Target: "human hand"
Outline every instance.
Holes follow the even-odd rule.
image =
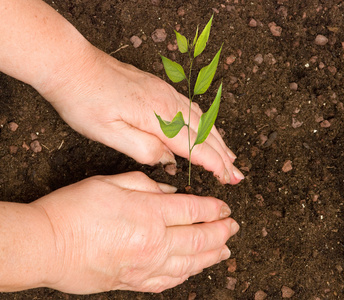
[[[162,132],[154,114],[155,110],[163,119],[172,120],[178,111],[182,111],[183,115],[188,115],[189,99],[179,93],[171,86],[164,81],[151,74],[141,71],[130,65],[122,63],[94,47],[84,55],[84,62],[72,73],[72,66],[64,73],[57,76],[61,84],[51,85],[49,89],[41,92],[52,104],[67,123],[73,128],[87,137],[100,142],[128,155],[141,163],[153,165],[159,162],[166,164],[175,162],[173,153],[188,159],[187,132],[186,126],[181,130],[180,134],[172,139],[167,138]],[[221,183],[237,184],[244,176],[233,164],[236,157],[226,145],[218,132],[214,127],[204,143],[193,148],[192,163],[203,166],[207,170],[212,171]],[[202,112],[197,104],[193,102],[191,114],[191,136],[192,140],[196,139],[198,123]]]
[[[159,292],[177,285],[206,268],[230,257],[230,252],[225,243],[238,229],[237,223],[227,216],[231,213],[228,207],[223,201],[210,197],[198,197],[193,195],[167,194],[162,191],[173,193],[176,189],[164,184],[158,184],[139,171],[111,176],[96,176],[58,190],[30,204],[46,212],[55,235],[55,254],[51,260],[52,264],[49,276],[45,281],[47,286],[68,293],[86,294],[119,289],[147,292]]]

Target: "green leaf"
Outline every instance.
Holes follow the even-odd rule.
[[[221,98],[222,90],[222,83],[221,83],[214,101],[208,111],[201,116],[199,124],[198,129],[196,140],[193,146],[193,147],[198,144],[200,144],[204,142],[208,136],[214,124],[217,117],[218,112]]]
[[[161,56],[165,71],[170,80],[174,82],[175,83],[177,83],[183,80],[184,79],[186,79],[186,76],[182,66],[179,64],[163,56]]]
[[[198,55],[202,53],[206,46],[206,44],[209,38],[211,26],[213,18],[213,15],[205,27],[201,34],[197,40],[195,47],[194,54],[194,58],[198,56]]]
[[[174,31],[176,35],[177,42],[179,50],[182,53],[186,53],[188,50],[188,42],[185,36],[181,35],[179,32],[175,31]]]
[[[198,32],[199,28],[197,25],[196,33],[193,41],[192,47],[195,46],[198,36]]]
[[[168,138],[172,138],[176,136],[182,128],[182,127],[186,125],[183,118],[182,112],[179,111],[176,115],[171,122],[162,120],[160,116],[155,113],[155,114],[159,121],[160,125],[161,128],[163,132]]]
[[[217,53],[210,64],[206,67],[202,68],[198,75],[195,85],[194,90],[194,95],[204,94],[206,92],[210,85],[214,77],[218,65],[220,54],[222,49],[222,45],[220,49]]]

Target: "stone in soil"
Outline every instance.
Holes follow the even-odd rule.
[[[315,41],[314,41],[316,45],[324,46],[325,45],[328,43],[328,38],[323,35],[320,35],[320,34],[316,36]]]
[[[252,18],[249,22],[248,26],[249,24],[249,26],[255,28],[253,27],[257,27],[257,21],[256,20]]]
[[[39,142],[38,140],[34,140],[30,145],[31,150],[36,153],[40,152],[42,151],[42,147]]]
[[[289,298],[293,297],[293,296],[295,293],[292,289],[286,286],[283,286],[281,290],[282,292],[282,298]]]
[[[166,33],[165,29],[161,28],[162,29],[157,29],[153,32],[151,36],[154,42],[157,43],[165,41],[166,37],[167,37],[167,33]]]
[[[277,26],[275,22],[272,22],[268,24],[268,25],[273,36],[281,36],[282,30],[283,29],[279,26]]]
[[[282,168],[282,170],[285,174],[286,173],[292,170],[292,162],[289,160],[287,160],[284,164]]]
[[[135,35],[130,38],[130,42],[131,42],[134,48],[138,48],[142,43],[142,40],[137,36]]]
[[[19,126],[18,125],[18,124],[14,122],[10,122],[8,125],[10,130],[14,132],[15,131],[17,130]]]
[[[228,259],[226,262],[227,267],[228,266],[227,270],[231,273],[235,272],[237,268],[237,266],[236,259],[234,258],[230,258],[232,259]]]
[[[263,300],[267,298],[267,295],[264,291],[260,290],[256,292],[255,295],[254,300]]]
[[[237,279],[233,277],[227,277],[227,283],[226,288],[230,290],[234,290],[237,282]]]

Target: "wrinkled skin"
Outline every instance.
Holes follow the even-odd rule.
[[[178,111],[182,111],[184,116],[188,116],[189,100],[164,81],[148,73],[141,71],[130,65],[122,63],[97,49],[93,49],[85,54],[85,61],[73,82],[65,82],[42,94],[50,101],[62,117],[71,127],[90,138],[103,143],[126,154],[141,163],[152,165],[159,162],[165,163],[175,163],[173,153],[188,159],[187,127],[184,127],[178,135],[172,139],[167,138],[163,133],[155,116],[154,111],[161,115],[163,119],[172,120]],[[214,127],[204,143],[195,147],[192,156],[192,163],[200,165],[213,173],[223,183],[237,184],[243,177],[239,170],[232,165],[236,155],[226,146],[215,127]],[[197,104],[193,102],[191,116],[191,137],[193,141],[196,137],[198,124],[202,112]]]
[[[68,293],[91,293],[119,289],[152,292],[158,292],[176,286],[191,276],[200,272],[204,269],[229,257],[230,253],[225,243],[238,229],[237,223],[232,218],[226,218],[231,212],[224,202],[211,197],[200,197],[192,195],[164,194],[158,184],[139,171],[112,176],[98,176],[87,179],[56,191],[34,202],[33,205],[45,212],[49,220],[55,235],[53,258],[50,274],[46,281],[48,286]]]

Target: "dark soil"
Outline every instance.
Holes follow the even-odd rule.
[[[168,80],[161,67],[158,52],[185,64],[185,56],[166,47],[175,40],[173,30],[178,23],[181,33],[192,38],[199,23],[202,29],[213,13],[214,19],[210,42],[197,66],[204,66],[224,42],[219,70],[208,96],[197,100],[204,111],[209,107],[219,83],[223,79],[224,93],[217,123],[226,142],[238,156],[236,164],[247,177],[238,186],[221,186],[210,173],[197,166],[193,168],[195,194],[215,196],[226,201],[233,211],[232,216],[242,225],[239,233],[227,243],[237,264],[232,273],[226,270],[233,260],[221,263],[190,279],[180,286],[159,294],[148,294],[118,291],[88,296],[75,296],[48,289],[40,289],[0,295],[1,299],[236,299],[282,299],[282,291],[288,290],[293,299],[344,299],[344,199],[344,151],[344,78],[344,2],[339,0],[225,0],[221,2],[210,0],[173,1],[111,0],[46,1],[66,18],[93,44],[109,54],[128,44],[112,56]],[[161,166],[149,167],[138,164],[124,155],[81,136],[66,125],[50,105],[32,88],[0,73],[0,120],[1,124],[0,169],[0,198],[7,201],[30,202],[58,188],[97,174],[112,174],[135,170],[143,171],[153,179],[175,185],[183,193],[187,180],[187,161],[178,157],[179,171],[176,176],[167,175]],[[168,35],[164,42],[154,43],[150,35],[156,28],[164,28]],[[35,138],[40,144],[43,150],[37,153],[25,148]],[[281,36],[274,36],[268,25],[273,22],[282,29]],[[327,45],[317,45],[314,41],[318,34],[328,37]],[[134,34],[144,41],[135,49],[129,40]],[[10,121],[19,125],[16,131],[10,131]],[[183,85],[176,85],[179,91],[185,93]],[[228,280],[237,283],[229,289]],[[259,61],[257,54],[262,54],[263,62]],[[235,61],[228,58],[235,55]]]

